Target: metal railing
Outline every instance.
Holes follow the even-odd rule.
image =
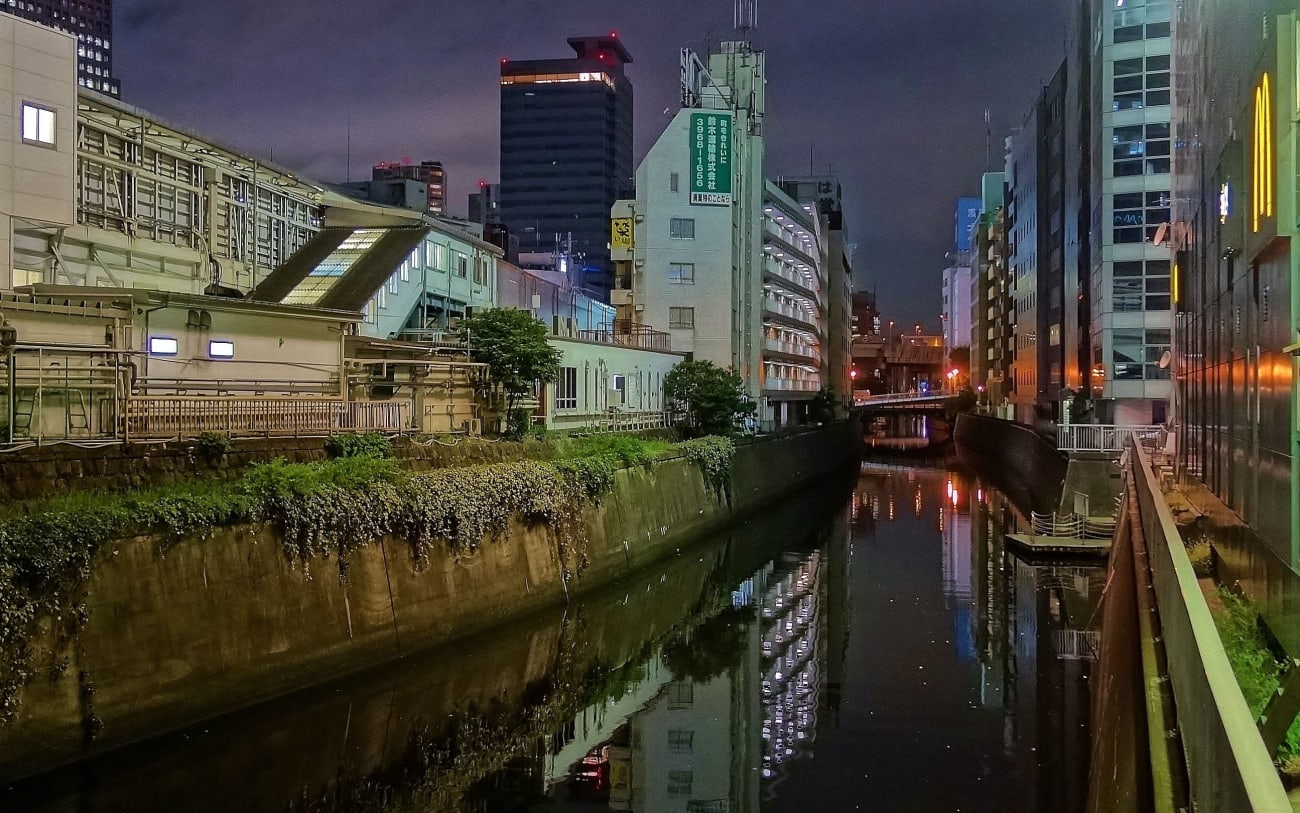
[[[1286,813],[1292,809],[1229,663],[1221,639],[1177,527],[1141,442],[1129,446],[1126,475],[1134,486],[1142,534],[1145,539],[1163,641],[1185,757],[1192,805],[1198,810]]]
[[[597,433],[614,433],[644,431],[673,428],[676,424],[677,414],[667,411],[656,411],[634,412],[612,411],[579,416],[555,416],[563,419],[566,425],[574,425],[577,431]]]
[[[1159,442],[1163,429],[1160,425],[1129,426],[1090,424],[1073,424],[1057,426],[1057,446],[1060,451],[1081,452],[1100,452],[1121,454],[1131,439],[1148,445]]]
[[[1075,514],[1062,515],[1056,514],[1040,514],[1034,511],[1031,516],[1031,527],[1033,536],[1042,536],[1075,539],[1113,539],[1116,525],[1115,520],[1107,520],[1085,517]]]
[[[618,346],[659,351],[671,351],[671,337],[669,333],[655,330],[649,326],[627,320],[616,320],[612,323],[604,323],[598,329],[578,330],[578,339]]]
[[[122,439],[179,439],[192,438],[205,433],[223,433],[233,437],[306,436],[327,435],[342,431],[399,433],[411,428],[410,404],[402,402],[348,402],[330,399],[278,398],[215,398],[173,396],[133,397],[123,402]]]

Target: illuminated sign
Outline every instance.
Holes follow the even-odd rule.
[[[957,251],[970,251],[973,246],[973,230],[981,212],[983,203],[981,198],[958,198],[956,206],[955,244]]]
[[[690,119],[691,205],[729,206],[732,202],[732,117],[730,113],[708,111],[691,113]]]
[[[1260,231],[1261,219],[1274,216],[1276,157],[1272,110],[1272,93],[1269,74],[1265,73],[1255,93],[1252,205],[1251,209],[1252,229],[1256,233]]]
[[[1233,188],[1231,182],[1229,181],[1222,184],[1219,191],[1219,197],[1218,210],[1221,223],[1226,223],[1227,219],[1232,215],[1233,209]]]
[[[611,223],[611,249],[632,249],[634,239],[633,222],[632,218],[612,218]]]

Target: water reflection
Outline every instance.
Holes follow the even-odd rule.
[[[563,608],[435,653],[0,792],[0,808],[22,810],[123,810],[414,811],[609,810],[737,813],[802,809],[1081,811],[1088,752],[1088,680],[1096,647],[1094,611],[1103,571],[1077,563],[1024,563],[1003,548],[1003,534],[1016,512],[997,492],[956,472],[865,465],[853,490],[825,487],[627,582]]]

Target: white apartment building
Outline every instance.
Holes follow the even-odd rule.
[[[683,105],[637,169],[637,200],[619,202],[613,207],[616,285],[611,297],[621,319],[666,330],[672,335],[672,349],[738,372],[759,408],[759,422],[768,427],[799,423],[807,414],[807,404],[829,379],[824,349],[828,331],[827,230],[814,202],[799,203],[764,177],[765,56],[745,43],[724,43],[706,66],[692,52],[683,53]]]
[[[1093,394],[1101,423],[1144,424],[1165,422],[1171,391],[1170,368],[1164,360],[1171,346],[1170,252],[1168,237],[1171,179],[1171,5],[1170,0],[1131,0],[1123,4],[1103,3],[1094,34],[1101,55],[1092,68],[1100,72],[1094,122],[1101,153],[1093,163],[1094,187],[1101,217],[1093,234],[1092,304]]]
[[[1007,139],[1005,170],[1008,187],[1008,245],[1011,282],[1013,349],[1011,371],[1012,385],[1009,396],[1017,422],[1032,424],[1038,395],[1038,317],[1039,313],[1038,202],[1039,129],[1038,108],[1036,104],[1020,129]]]

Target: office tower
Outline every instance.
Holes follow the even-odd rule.
[[[112,75],[112,0],[80,0],[72,4],[64,0],[38,0],[34,2],[16,2],[9,0],[8,4],[0,4],[0,10],[77,36],[78,76],[79,86],[102,92],[114,97],[120,96],[120,84]]]
[[[1130,424],[1164,423],[1171,394],[1170,367],[1166,354],[1171,350],[1171,256],[1169,234],[1171,191],[1171,4],[1165,1],[1127,4],[1099,3],[1091,17],[1091,41],[1100,45],[1090,71],[1096,93],[1091,105],[1093,157],[1092,170],[1091,290],[1082,291],[1091,304],[1092,392],[1096,419],[1103,423]]]
[[[561,252],[581,257],[583,285],[606,299],[613,282],[610,261],[610,211],[615,201],[632,195],[633,90],[624,68],[633,59],[614,32],[606,36],[569,38],[568,42],[576,54],[573,58],[523,61],[502,60],[500,69],[501,111],[501,220],[520,241],[521,252]]]

